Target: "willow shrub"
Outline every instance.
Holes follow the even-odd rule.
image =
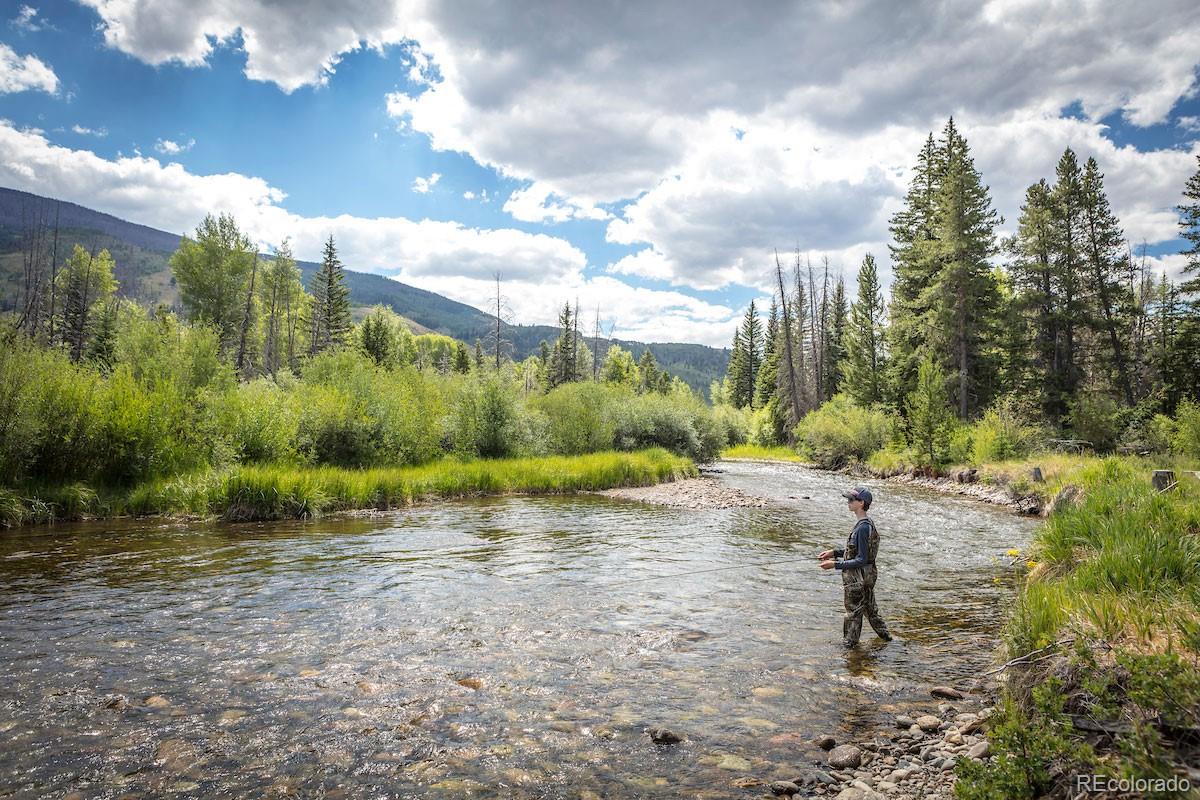
[[[619,398],[627,399],[630,394],[604,384],[587,382],[565,384],[534,400],[531,405],[543,415],[546,422],[545,433],[548,451],[555,454],[572,455],[613,449],[615,428],[613,410]]]
[[[648,393],[627,398],[613,406],[615,447],[622,450],[635,450],[657,446],[703,461],[712,460],[726,443],[726,431],[703,402],[689,395]]]
[[[840,468],[852,462],[864,461],[885,446],[893,432],[893,422],[885,412],[876,408],[865,408],[858,405],[846,394],[838,394],[802,419],[795,430],[801,452],[819,466],[827,468]]]

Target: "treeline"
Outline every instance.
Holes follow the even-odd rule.
[[[1099,164],[1092,158],[1082,165],[1069,148],[1058,161],[1053,182],[1043,179],[1028,187],[1014,236],[998,240],[999,218],[961,132],[951,119],[936,140],[931,133],[920,152],[903,207],[890,219],[890,251],[896,274],[885,302],[874,257],[867,254],[857,272],[857,296],[848,304],[843,279],[796,256],[789,273],[776,257],[776,291],[764,323],[752,302],[734,340],[728,375],[712,388],[714,401],[745,410],[743,431],[759,444],[794,443],[804,431],[796,426],[814,409],[842,394],[842,406],[879,410],[890,418],[889,444],[898,450],[907,447],[925,463],[949,461],[952,438],[964,425],[982,419],[990,409],[1038,428],[1044,438],[1058,437],[1100,450],[1148,448],[1154,426],[1186,402],[1200,400],[1200,170],[1187,182],[1179,209],[1181,234],[1190,245],[1182,284],[1154,274],[1128,241],[1108,201]]]
[[[355,325],[334,240],[327,240],[321,267],[307,292],[285,240],[270,259],[261,257],[230,216],[209,216],[170,258],[183,314],[116,299],[112,257],[76,246],[46,288],[44,301],[0,324],[0,486],[84,484],[126,486],[162,477],[247,463],[328,464],[349,467],[416,465],[440,458],[566,455],[661,446],[696,459],[712,458],[727,441],[723,422],[684,384],[661,370],[648,350],[639,359],[616,345],[603,354],[588,349],[578,334],[578,311],[564,307],[561,336],[540,355],[513,363],[500,340],[474,346],[437,334],[414,335],[401,317],[378,306]]]

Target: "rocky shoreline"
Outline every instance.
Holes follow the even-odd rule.
[[[953,687],[935,687],[931,692],[933,698],[940,700],[935,709],[915,717],[896,715],[894,730],[877,730],[871,737],[840,744],[830,735],[818,737],[811,743],[827,753],[823,762],[815,761],[807,768],[798,768],[794,777],[744,775],[733,779],[730,786],[744,790],[762,790],[765,795],[802,798],[822,797],[834,800],[948,800],[954,796],[955,766],[964,759],[983,761],[990,757],[990,744],[983,733],[994,707],[968,699]],[[657,746],[668,746],[686,740],[685,736],[665,728],[653,727],[645,732]]]

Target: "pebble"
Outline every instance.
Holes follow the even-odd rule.
[[[921,731],[928,732],[936,731],[942,723],[941,719],[932,715],[924,715],[916,719],[916,724]]]
[[[967,754],[970,758],[977,759],[982,759],[988,756],[990,752],[990,742],[984,740],[972,746]]]
[[[958,690],[948,686],[935,686],[930,691],[931,695],[936,698],[952,700],[960,700],[965,696]]]
[[[823,750],[828,751],[833,750],[836,746],[836,741],[833,736],[828,735],[824,735],[813,740],[813,744]]]
[[[769,788],[774,795],[779,796],[791,796],[797,794],[800,790],[799,786],[795,783],[788,781],[776,781],[771,783]]]

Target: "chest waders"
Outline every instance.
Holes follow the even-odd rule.
[[[866,564],[863,568],[841,570],[843,582],[845,612],[843,626],[843,639],[846,646],[854,646],[860,638],[864,614],[872,628],[881,639],[888,641],[892,638],[876,604],[874,591],[877,577],[875,561],[879,543],[879,534],[871,518],[864,518],[870,527]],[[858,556],[856,538],[852,529],[844,554],[846,561]]]

